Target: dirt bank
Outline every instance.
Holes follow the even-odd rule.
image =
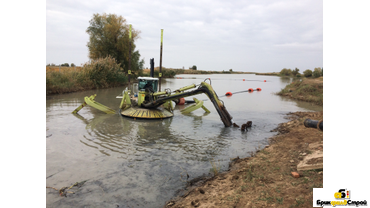
[[[256,152],[252,157],[240,159],[235,159],[230,165],[229,171],[217,175],[211,178],[198,182],[196,186],[188,187],[188,191],[174,199],[166,203],[165,207],[177,208],[186,207],[312,207],[312,191],[314,187],[323,187],[323,168],[311,170],[297,170],[297,165],[302,161],[316,154],[322,154],[323,132],[317,129],[304,127],[303,122],[306,118],[317,120],[323,119],[323,112],[297,112],[288,114],[291,121],[279,125],[277,129],[273,130],[279,132],[276,136],[270,139],[270,145],[263,149]],[[322,164],[322,158],[317,158],[308,162],[308,164],[319,166]],[[293,177],[292,172],[299,172],[299,178]]]

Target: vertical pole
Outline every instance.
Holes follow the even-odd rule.
[[[130,83],[131,67],[131,41],[132,43],[131,38],[131,27],[132,27],[130,23],[129,30],[129,63],[128,72],[128,76],[129,88],[129,90],[131,85]]]
[[[154,79],[154,58],[150,59],[150,77],[153,77]]]
[[[161,91],[161,86],[162,70],[162,57],[163,41],[163,29],[161,29],[161,38],[160,53],[160,61],[159,76],[159,91]]]

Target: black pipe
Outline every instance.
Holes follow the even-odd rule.
[[[320,121],[316,120],[306,119],[304,122],[304,126],[307,127],[312,128],[316,128],[322,131],[323,131],[323,120]]]
[[[150,59],[150,77],[153,77],[154,79],[154,58]]]

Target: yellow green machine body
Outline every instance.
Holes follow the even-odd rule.
[[[122,96],[117,96],[117,98],[122,98],[120,106],[120,115],[133,118],[154,119],[161,119],[168,118],[173,116],[173,110],[172,101],[178,101],[179,99],[204,93],[207,95],[215,107],[223,123],[228,127],[232,125],[231,119],[232,119],[222,102],[219,100],[217,95],[210,84],[202,81],[198,87],[194,84],[181,88],[172,92],[168,88],[166,91],[158,92],[158,78],[146,77],[138,77],[137,90],[135,87],[131,90],[125,90],[122,94]],[[188,107],[182,110],[181,113],[186,114],[198,109],[201,108],[207,113],[211,113],[203,104],[204,101],[200,101],[195,98],[194,99],[195,104]]]

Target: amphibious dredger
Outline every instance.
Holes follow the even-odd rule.
[[[134,118],[149,119],[163,119],[173,117],[173,108],[172,101],[179,103],[186,97],[193,96],[198,94],[205,93],[213,104],[222,121],[226,127],[230,127],[232,124],[232,118],[221,100],[220,100],[210,84],[206,83],[207,79],[202,82],[198,85],[193,84],[173,91],[167,88],[165,91],[158,91],[158,85],[159,79],[152,77],[138,77],[138,83],[134,83],[131,87],[133,89],[126,89],[122,92],[123,93],[115,98],[122,98],[119,108],[119,112],[122,116]],[[85,102],[71,113],[76,113],[80,110],[87,104],[106,113],[116,113],[116,111],[95,101],[96,94],[89,97],[85,97]],[[193,98],[195,104],[186,108],[181,111],[183,113],[188,113],[202,107],[206,112],[210,112],[203,104],[203,102]],[[150,70],[154,70],[153,66]]]
[[[133,90],[125,90],[122,96],[117,96],[117,98],[122,98],[120,106],[120,114],[127,117],[150,119],[159,119],[168,118],[173,116],[173,110],[172,101],[179,103],[182,98],[204,93],[207,95],[215,107],[222,121],[226,127],[232,126],[231,117],[223,103],[219,100],[217,95],[210,84],[202,81],[198,86],[195,84],[178,89],[173,92],[169,89],[161,92],[157,91],[159,78],[150,77],[138,77],[138,83],[133,85]],[[181,111],[182,113],[187,113],[202,107],[206,112],[210,112],[203,105],[203,101],[200,101],[194,98],[195,104]]]

